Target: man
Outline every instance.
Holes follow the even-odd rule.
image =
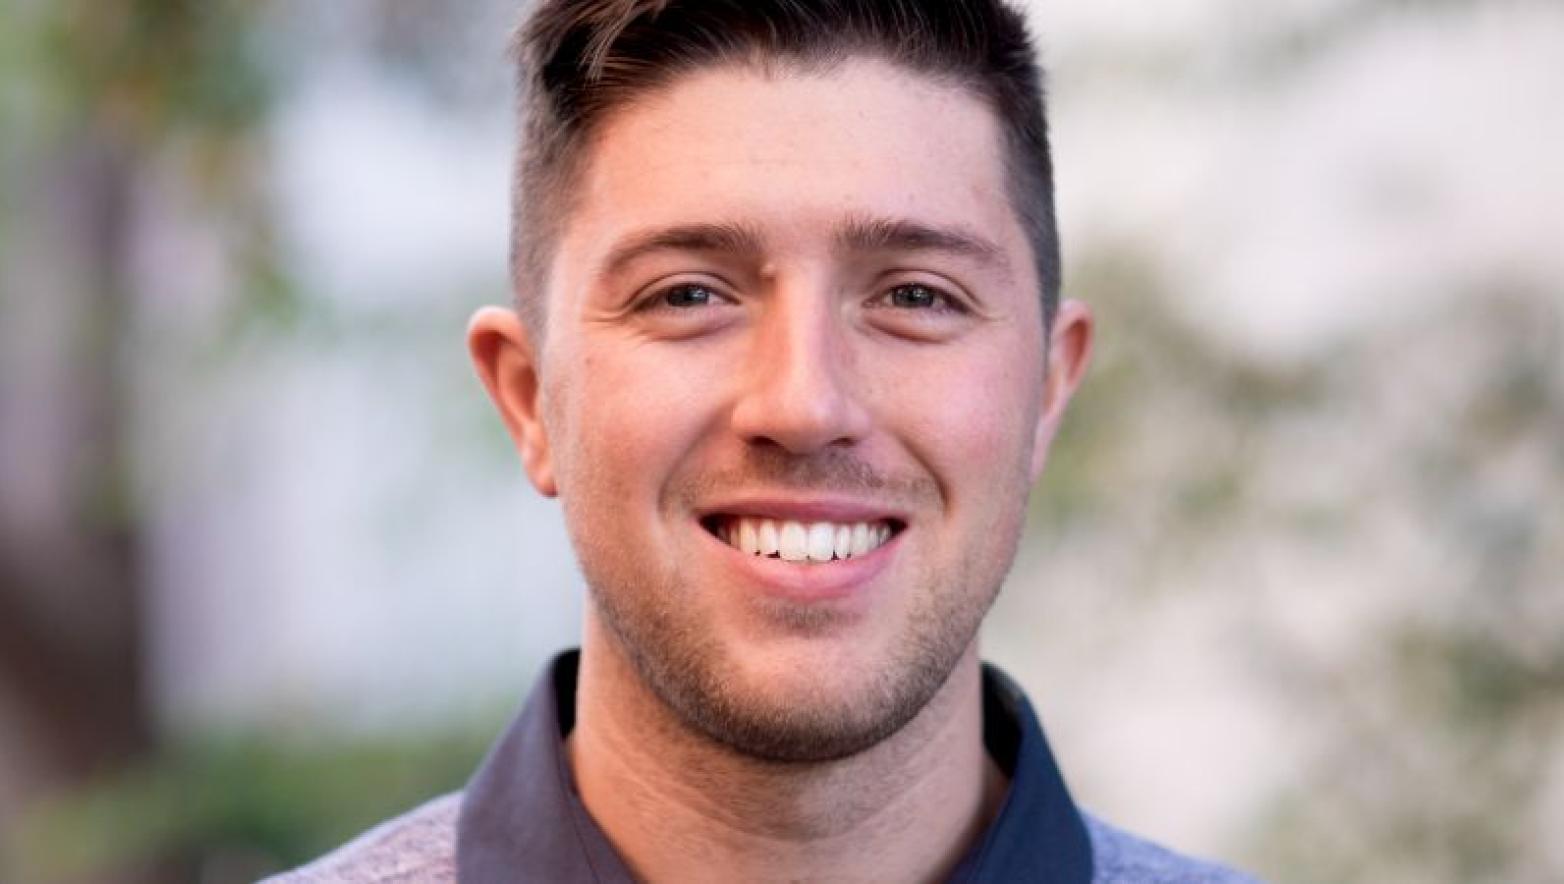
[[[517,310],[482,309],[470,323],[469,349],[536,488],[559,499],[590,590],[579,654],[561,656],[463,793],[432,802],[288,878],[297,881],[1094,881],[1238,879],[1233,873],[1176,856],[1083,815],[1072,802],[1027,702],[1013,682],[980,664],[975,635],[1015,556],[1028,494],[1087,362],[1093,322],[1085,305],[1062,300],[1040,75],[1020,16],[997,0],[544,0],[520,33],[525,121],[517,171],[513,265]]]

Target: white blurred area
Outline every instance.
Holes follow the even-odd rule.
[[[330,315],[323,332],[306,321],[297,341],[257,348],[258,365],[224,354],[223,379],[192,392],[179,364],[148,384],[159,414],[147,423],[178,436],[148,441],[160,542],[154,548],[154,668],[165,720],[178,732],[256,727],[309,734],[436,728],[490,714],[514,701],[539,666],[576,631],[582,590],[556,505],[531,493],[502,449],[504,433],[466,362],[465,315],[482,303],[504,303],[511,131],[503,27],[483,29],[481,18],[460,37],[481,80],[444,107],[366,57],[367,6],[350,3],[327,8],[283,7],[294,79],[268,130],[270,199],[297,281]],[[190,279],[190,235],[167,258],[181,267],[148,268],[148,277],[185,279],[197,294],[222,282]],[[189,323],[181,304],[166,326]],[[159,395],[159,381],[182,391],[178,397]]]
[[[1455,603],[1471,563],[1435,534],[1409,473],[1417,447],[1448,432],[1474,394],[1472,376],[1511,347],[1542,351],[1557,379],[1564,367],[1564,7],[1549,3],[1353,4],[1329,0],[1264,5],[1202,0],[1157,4],[1042,2],[1033,5],[1052,80],[1052,110],[1067,284],[1082,255],[1131,249],[1162,281],[1174,317],[1260,370],[1285,376],[1311,364],[1337,373],[1326,405],[1257,432],[1223,429],[1224,412],[1181,391],[1148,383],[1118,496],[1113,516],[1024,552],[988,631],[988,651],[1032,688],[1081,799],[1110,818],[1187,849],[1223,855],[1262,827],[1275,795],[1307,784],[1302,772],[1343,742],[1341,723],[1381,700],[1360,683],[1387,626],[1431,616]],[[1541,595],[1564,554],[1558,430],[1495,449],[1478,489],[1543,525],[1530,584]],[[1161,502],[1202,455],[1245,463],[1245,515],[1206,537],[1184,538]],[[1422,761],[1429,799],[1459,804],[1460,775],[1428,772],[1440,746],[1388,707],[1367,756],[1388,749]],[[1461,325],[1460,316],[1506,310],[1512,292],[1536,292],[1545,323],[1510,343]],[[1309,510],[1345,514],[1335,537],[1294,527]],[[1564,828],[1564,780],[1541,776],[1554,808],[1543,828]],[[1319,697],[1289,667],[1306,668],[1333,692]],[[1341,797],[1316,794],[1322,808]]]
[[[1377,625],[1437,613],[1462,565],[1419,518],[1420,504],[1399,481],[1398,453],[1443,430],[1442,402],[1462,401],[1464,377],[1504,342],[1376,335],[1463,310],[1482,315],[1487,291],[1564,291],[1564,6],[1541,1],[1414,5],[1190,0],[1152,4],[1039,1],[1032,10],[1049,69],[1066,281],[1131,256],[1166,296],[1159,308],[1257,371],[1288,375],[1310,365],[1347,366],[1326,382],[1343,396],[1236,440],[1220,405],[1156,378],[1117,427],[1135,434],[1094,518],[1031,537],[986,633],[988,654],[1028,685],[1081,802],[1109,819],[1188,851],[1232,858],[1276,795],[1325,747],[1333,705],[1314,693],[1287,690],[1289,665],[1327,673],[1368,653]],[[154,677],[165,726],[179,732],[258,725],[303,733],[432,726],[489,712],[518,698],[540,663],[574,639],[582,589],[556,507],[530,492],[466,362],[462,322],[476,305],[504,301],[510,123],[502,20],[474,28],[464,56],[481,82],[449,105],[371,70],[353,39],[351,3],[307,19],[291,87],[270,128],[271,200],[304,280],[342,319],[323,339],[240,352],[209,377],[189,378],[177,360],[145,368],[144,479],[153,492]],[[1558,454],[1532,436],[1494,454],[1491,506],[1548,512],[1532,569],[1561,565]],[[192,223],[145,248],[146,278],[180,281],[148,300],[150,329],[185,323],[227,272]],[[1242,458],[1247,508],[1217,536],[1171,540],[1169,495],[1196,456]],[[1351,513],[1335,535],[1281,530],[1310,509]],[[1564,828],[1564,760],[1552,765],[1551,819]],[[1111,366],[1120,331],[1104,324],[1104,355]],[[1348,680],[1332,702],[1363,705]]]

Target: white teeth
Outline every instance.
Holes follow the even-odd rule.
[[[851,551],[852,528],[847,525],[839,525],[835,527],[833,549],[835,558],[842,559],[848,558]]]
[[[808,536],[808,555],[811,560],[821,562],[830,561],[834,556],[835,525],[821,522],[810,526]]]
[[[782,559],[790,561],[801,561],[807,557],[807,547],[808,537],[807,532],[803,525],[797,522],[789,521],[783,523],[780,530],[779,543],[779,552]]]
[[[723,541],[749,555],[776,556],[788,561],[821,563],[865,555],[887,541],[893,532],[889,524],[819,522],[807,524],[796,521],[753,518],[728,519],[715,530]]]
[[[768,556],[778,554],[780,550],[780,543],[779,532],[775,522],[771,520],[760,520],[758,534],[760,554]]]
[[[852,526],[851,535],[851,546],[850,555],[857,556],[865,554],[871,547],[871,532],[868,525],[860,522]]]

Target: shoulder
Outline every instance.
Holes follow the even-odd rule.
[[[1092,845],[1094,867],[1093,884],[1149,884],[1256,884],[1256,879],[1227,867],[1181,855],[1112,826],[1088,814],[1082,813]]]
[[[460,811],[461,793],[452,793],[433,800],[403,815],[382,823],[343,846],[305,866],[266,880],[263,884],[398,884],[455,882],[456,821]]]

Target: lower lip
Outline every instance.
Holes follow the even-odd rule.
[[[904,531],[896,534],[883,544],[864,555],[824,562],[793,562],[778,558],[747,554],[723,541],[697,525],[697,529],[719,550],[721,563],[734,571],[738,582],[757,587],[769,596],[799,602],[824,602],[842,600],[864,595],[875,578],[887,567]]]

